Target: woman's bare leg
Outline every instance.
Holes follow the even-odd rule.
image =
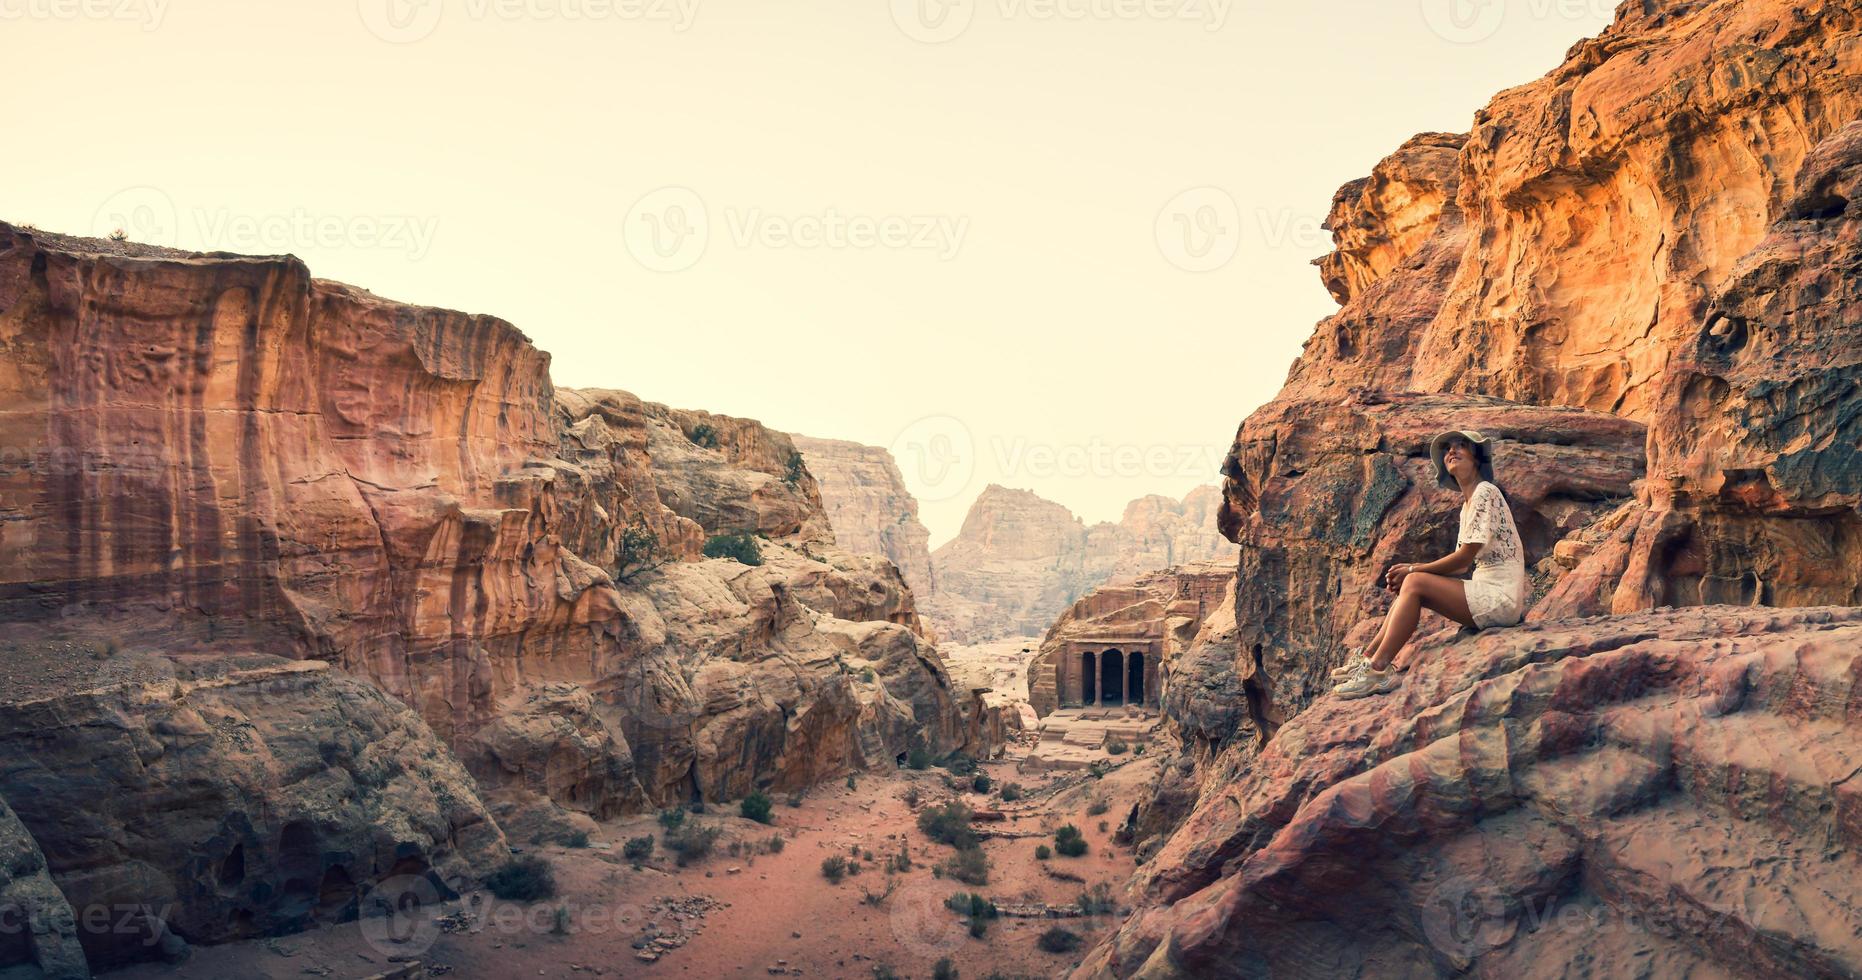
[[[1423,608],[1428,608],[1464,626],[1475,626],[1466,599],[1465,583],[1461,580],[1427,573],[1412,573],[1404,578],[1397,598],[1387,616],[1380,635],[1380,644],[1373,654],[1371,667],[1378,670],[1385,670],[1414,633]]]

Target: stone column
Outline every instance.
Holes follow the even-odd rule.
[[[1101,660],[1103,656],[1103,651],[1094,651],[1093,656],[1093,664],[1092,668],[1094,680],[1094,708],[1103,706],[1104,687],[1103,682],[1103,672]]]

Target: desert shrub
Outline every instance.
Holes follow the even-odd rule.
[[[720,445],[716,428],[707,423],[700,423],[694,427],[688,437],[691,442],[703,448],[715,449]]]
[[[785,464],[784,483],[793,488],[797,486],[806,472],[803,455],[799,452],[791,452]]]
[[[959,980],[960,976],[959,972],[947,956],[938,960],[934,966],[933,980]]]
[[[899,853],[889,859],[888,868],[889,872],[901,873],[910,871],[913,867],[907,844],[901,840]]]
[[[588,847],[590,842],[590,837],[587,832],[578,830],[571,833],[564,838],[563,845],[571,849],[584,849]]]
[[[1094,816],[1105,814],[1110,809],[1110,799],[1104,796],[1098,796],[1091,801],[1088,808],[1087,813]]]
[[[922,801],[922,795],[916,786],[907,789],[902,798],[905,803],[910,807],[916,809]]]
[[[820,867],[822,875],[831,883],[838,885],[845,878],[848,868],[848,860],[842,855],[833,855],[823,860]]]
[[[1146,750],[1145,744],[1141,743],[1135,746],[1133,750],[1134,755],[1143,755]]]
[[[659,812],[658,820],[662,827],[669,831],[676,831],[681,827],[686,816],[686,811],[679,806]]]
[[[650,857],[653,852],[656,841],[652,834],[640,837],[627,839],[623,847],[623,856],[633,861],[642,861]]]
[[[1055,837],[1055,850],[1063,856],[1076,857],[1085,855],[1088,850],[1088,845],[1081,831],[1075,826],[1067,823],[1057,830]]]
[[[985,852],[979,847],[969,847],[958,851],[939,865],[938,870],[943,875],[971,885],[983,885],[988,883],[991,863]]]
[[[968,919],[970,935],[981,939],[986,933],[989,921],[997,917],[1000,913],[994,903],[980,894],[957,892],[946,899],[945,906]]]
[[[703,546],[703,555],[707,558],[730,558],[748,566],[760,566],[763,562],[759,548],[753,535],[746,533],[712,535]]]
[[[849,773],[845,780],[846,790],[853,791],[857,790],[857,781],[856,777],[853,773]]]
[[[933,840],[962,849],[974,847],[977,839],[969,824],[972,814],[970,808],[959,801],[951,801],[941,806],[929,807],[919,814],[918,823],[919,829]]]
[[[667,836],[663,842],[665,847],[676,855],[676,863],[682,867],[707,857],[711,852],[721,834],[721,828],[708,826],[694,822]]]
[[[531,902],[552,898],[557,891],[552,866],[540,857],[530,856],[513,859],[503,864],[485,879],[485,885],[497,898],[508,901]]]
[[[1111,888],[1106,882],[1098,882],[1080,895],[1076,903],[1083,915],[1092,916],[1110,914],[1116,910],[1117,904],[1113,897]]]
[[[897,878],[889,875],[882,890],[877,893],[862,887],[862,903],[872,907],[878,907],[884,904],[898,886]]]
[[[769,797],[760,791],[754,791],[740,802],[740,815],[760,823],[768,824],[772,822],[772,815],[773,804]]]
[[[624,583],[629,582],[641,574],[661,567],[671,561],[671,556],[662,552],[660,539],[642,519],[637,519],[623,529],[617,542],[615,580]]]
[[[999,792],[1000,798],[1006,802],[1014,802],[1022,799],[1027,791],[1020,784],[1012,782],[1001,785]]]
[[[1104,746],[1108,754],[1113,755],[1119,755],[1125,753],[1129,748],[1129,744],[1117,735],[1109,735],[1105,741]]]
[[[992,781],[987,774],[979,771],[975,775],[972,781],[972,787],[975,792],[980,793],[988,793],[993,785]]]
[[[922,747],[914,747],[907,753],[907,767],[916,771],[922,771],[928,768],[934,762],[928,750]]]
[[[1043,861],[1049,860],[1052,856],[1052,851],[1045,843],[1037,846],[1035,853],[1036,859]]]
[[[874,669],[870,665],[862,668],[860,675],[862,680],[867,683],[874,683],[877,679],[877,675]]]
[[[550,931],[552,935],[564,935],[568,934],[571,921],[570,911],[565,906],[559,906],[554,910],[552,927]]]
[[[889,964],[878,964],[873,967],[873,972],[874,980],[902,980],[895,971]]]
[[[768,852],[773,854],[782,852],[786,843],[782,835],[779,833],[771,836],[765,843],[765,847]]]
[[[1052,927],[1042,933],[1036,942],[1039,948],[1047,953],[1062,954],[1071,952],[1079,948],[1082,941],[1079,935],[1061,927]]]
[[[976,765],[974,759],[960,753],[955,753],[942,760],[939,765],[955,775],[966,776],[975,771]]]

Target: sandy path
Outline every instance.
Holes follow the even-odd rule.
[[[555,900],[526,907],[485,897],[468,931],[445,933],[434,922],[436,914],[472,906],[462,902],[393,919],[374,919],[283,938],[201,948],[182,966],[148,964],[109,974],[115,980],[205,980],[223,978],[367,978],[411,957],[434,967],[435,974],[473,980],[543,977],[760,976],[871,977],[882,962],[904,977],[931,977],[934,962],[948,956],[965,977],[1057,975],[1077,963],[1083,951],[1058,956],[1037,950],[1035,939],[1055,921],[996,919],[980,941],[942,902],[955,891],[980,891],[997,900],[1070,904],[1094,881],[1122,887],[1135,866],[1128,851],[1111,844],[1112,831],[1151,778],[1155,762],[1139,758],[1101,780],[1087,780],[1005,823],[976,825],[1033,834],[1070,820],[1082,829],[1092,849],[1085,858],[1053,858],[1048,865],[1086,879],[1083,885],[1043,875],[1033,852],[1050,837],[984,842],[993,864],[989,885],[976,888],[933,876],[931,866],[954,852],[923,837],[903,796],[914,785],[927,803],[950,796],[941,770],[861,777],[852,791],[837,783],[819,788],[797,809],[778,800],[771,828],[734,816],[690,815],[725,828],[717,853],[702,863],[679,870],[662,850],[640,871],[620,856],[622,841],[661,830],[651,815],[610,822],[589,849],[541,848],[555,865],[560,892]],[[821,876],[822,859],[857,846],[879,860],[837,886]],[[640,962],[633,945],[650,925],[691,937],[655,962]],[[863,891],[885,891],[883,863],[904,841],[915,867],[897,877],[894,893],[876,908],[863,902]],[[1091,943],[1120,920],[1116,915],[1059,922]],[[727,842],[762,843],[777,832],[786,839],[782,852],[732,857]],[[1035,790],[1047,781],[1016,776],[1009,761],[983,767],[999,783],[1012,780]],[[702,911],[665,911],[661,899],[722,903]],[[1086,812],[1096,795],[1110,803],[1104,815]],[[998,805],[972,793],[973,806]],[[559,935],[556,908],[566,909]]]

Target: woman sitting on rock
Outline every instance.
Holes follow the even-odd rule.
[[[1431,454],[1440,486],[1459,489],[1463,498],[1456,552],[1428,564],[1397,564],[1388,570],[1384,584],[1399,591],[1380,631],[1365,652],[1333,674],[1340,682],[1334,693],[1343,700],[1387,693],[1401,684],[1401,673],[1391,663],[1415,631],[1422,608],[1428,608],[1464,626],[1483,628],[1510,626],[1521,622],[1529,595],[1522,544],[1510,508],[1493,477],[1490,442],[1477,432],[1459,431],[1440,434],[1431,442]],[[1471,579],[1450,578],[1472,568]]]

